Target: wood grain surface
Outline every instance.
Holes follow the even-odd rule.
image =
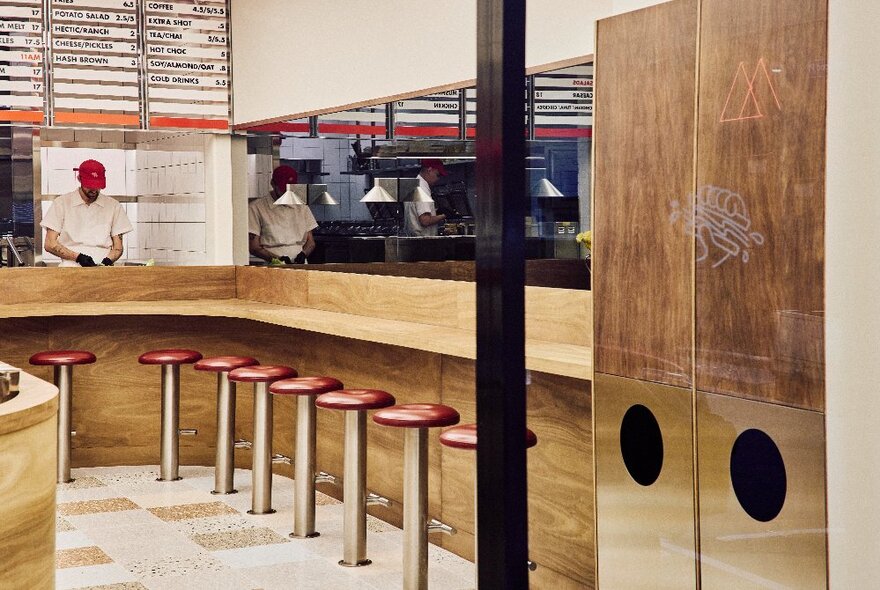
[[[235,298],[235,267],[171,267],[23,268],[8,269],[0,297],[0,304],[88,302],[100,301],[145,301],[171,299]]]
[[[597,28],[596,75],[596,106],[594,128],[594,154],[595,160],[593,277],[596,355],[596,371],[685,387],[691,384],[692,284],[692,239],[682,227],[670,222],[670,215],[693,193],[697,0],[678,0],[599,21]]]
[[[697,245],[697,253],[705,252],[696,269],[697,389],[818,410],[824,410],[824,358],[822,342],[824,299],[824,197],[826,58],[826,0],[781,0],[777,2],[708,0],[703,1],[697,182],[704,205],[704,215],[726,220],[724,225],[713,232],[704,224]]]

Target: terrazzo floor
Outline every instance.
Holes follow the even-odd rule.
[[[182,480],[175,482],[156,482],[157,467],[74,468],[74,482],[58,486],[56,590],[80,589],[99,590],[311,590],[394,590],[402,588],[402,530],[369,516],[367,555],[374,563],[368,567],[348,568],[337,565],[342,549],[342,503],[319,492],[315,526],[321,535],[313,539],[289,539],[293,521],[293,480],[275,474],[273,484],[273,504],[276,514],[255,516],[245,513],[250,507],[250,471],[236,469],[235,478],[238,494],[213,496],[213,467],[181,467]],[[473,588],[474,564],[431,544],[429,548],[429,583],[432,590],[464,590]]]

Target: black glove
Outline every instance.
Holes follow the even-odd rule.
[[[106,257],[103,259],[101,264],[105,266],[113,266],[114,264],[114,262],[108,257]]]
[[[295,264],[304,264],[306,261],[306,257],[304,253],[300,252],[293,260],[294,265]]]
[[[285,264],[291,264],[293,263],[289,257],[287,256],[281,256],[280,255],[279,260]]]
[[[77,255],[76,261],[80,266],[85,267],[93,267],[97,266],[92,257],[81,253]]]

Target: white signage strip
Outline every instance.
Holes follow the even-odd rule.
[[[171,16],[165,15],[147,16],[147,24],[152,27],[172,27],[177,29],[196,30],[226,31],[227,27],[226,21],[222,20],[212,20],[192,18],[177,15]]]
[[[148,80],[151,85],[177,85],[195,87],[217,88],[225,90],[228,86],[228,78],[219,78],[200,76],[184,73],[149,73]]]
[[[148,41],[160,43],[171,42],[176,42],[202,44],[223,45],[227,45],[227,37],[225,33],[194,33],[178,31],[154,30],[148,30],[146,34]]]
[[[0,18],[6,19],[13,18],[26,18],[42,19],[42,8],[31,8],[19,6],[14,6],[0,5]]]
[[[593,92],[592,88],[582,90],[536,90],[535,95],[536,101],[557,100],[592,100],[593,96]]]
[[[56,66],[53,70],[53,78],[56,80],[89,80],[109,82],[122,82],[138,83],[138,74],[134,71],[124,71],[92,69],[69,69]]]
[[[41,81],[36,82],[32,81],[20,81],[0,80],[0,91],[5,91],[31,93],[38,93],[43,91],[43,82]]]
[[[53,7],[65,7],[77,9],[100,9],[123,10],[134,10],[138,7],[136,0],[52,0]]]
[[[459,119],[457,114],[411,113],[402,113],[398,112],[395,116],[396,123],[424,124],[428,123],[432,123],[452,125],[458,125]]]
[[[396,101],[396,109],[411,110],[440,111],[453,111],[457,112],[459,109],[459,104],[457,101],[443,100],[407,100],[403,101]]]
[[[195,73],[209,73],[226,74],[228,71],[228,65],[224,63],[200,62],[189,61],[170,58],[166,59],[162,58],[150,58],[148,61],[148,66],[151,71],[160,70],[184,70]]]
[[[22,96],[0,95],[0,106],[9,107],[26,107],[43,108],[43,96]]]
[[[97,55],[73,54],[53,53],[53,62],[57,65],[84,66],[101,67],[124,68],[138,68],[138,61],[137,57],[128,57]]]
[[[324,123],[329,122],[376,122],[384,124],[386,120],[385,112],[358,112],[346,111],[342,112],[319,116],[319,121]]]
[[[4,51],[0,52],[0,63],[28,63],[41,64],[43,60],[42,52],[38,50],[29,52],[21,51]]]
[[[54,94],[70,94],[100,97],[132,97],[137,98],[139,94],[139,88],[136,86],[119,86],[105,85],[83,84],[56,82],[53,87]]]
[[[557,103],[535,104],[535,111],[545,114],[549,112],[558,113],[583,112],[592,112],[592,104]]]
[[[56,9],[52,9],[52,15],[53,21],[84,21],[95,24],[114,25],[123,25],[128,24],[135,25],[137,21],[137,15],[130,13],[102,12],[90,11],[78,9]]]
[[[228,101],[228,90],[225,88],[219,88],[215,90],[197,89],[163,88],[149,87],[149,96],[151,100],[156,99],[182,100],[185,101],[211,101],[224,102]]]
[[[535,82],[536,92],[544,88],[593,88],[593,80],[588,78],[536,78]]]
[[[228,49],[210,48],[203,48],[183,46],[168,46],[151,44],[147,46],[148,53],[165,57],[193,57],[220,60],[227,60],[229,53]]]
[[[539,126],[549,125],[550,126],[590,126],[592,123],[592,113],[591,113],[575,116],[577,117],[569,117],[564,119],[560,117],[549,115],[535,115],[535,124]]]
[[[55,35],[59,35],[92,38],[128,39],[135,42],[137,37],[137,31],[133,28],[114,27],[97,25],[80,24],[53,23],[51,32]]]
[[[13,77],[42,78],[43,74],[43,68],[41,67],[20,66],[0,65],[0,76]]]
[[[204,115],[225,117],[229,115],[229,108],[228,104],[204,104],[182,103],[165,103],[151,100],[150,105],[150,113],[173,114]]]
[[[27,37],[12,35],[4,35],[0,37],[0,47],[22,47],[41,48],[43,45],[43,41],[41,36]]]
[[[147,12],[169,13],[182,15],[215,16],[226,16],[226,12],[225,3],[219,3],[212,5],[199,4],[199,5],[168,2],[158,2],[150,1],[145,3],[145,7]]]
[[[17,4],[22,4],[38,6],[42,6],[43,3],[42,0],[15,0],[16,5]]]
[[[77,50],[132,54],[137,52],[137,43],[92,40],[77,38],[54,38],[52,45],[53,49],[70,50]]]
[[[56,108],[65,109],[109,110],[112,111],[130,111],[137,112],[139,109],[139,102],[128,100],[112,100],[90,99],[67,97],[55,97],[54,104]]]
[[[42,23],[25,21],[0,20],[0,31],[27,33],[42,33]]]

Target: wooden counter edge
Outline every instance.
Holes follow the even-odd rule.
[[[20,391],[18,395],[0,405],[0,436],[21,430],[50,418],[56,414],[58,409],[58,389],[52,384],[44,381],[22,371],[20,375]]]

